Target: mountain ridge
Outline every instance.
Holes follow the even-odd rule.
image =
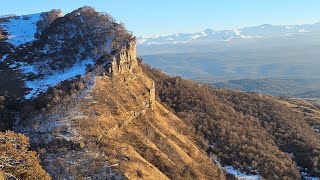
[[[37,25],[42,32],[41,33],[34,31],[34,39],[28,39],[17,46],[9,41],[10,37],[2,39],[2,43],[11,44],[12,46],[10,52],[0,52],[3,57],[1,64],[15,73],[20,74],[18,79],[12,81],[25,81],[25,87],[20,87],[22,92],[16,96],[22,96],[24,92],[27,93],[23,98],[28,99],[39,95],[39,93],[47,91],[48,88],[77,75],[83,75],[95,65],[106,66],[110,65],[114,72],[109,72],[114,74],[119,72],[123,69],[130,68],[122,61],[133,61],[123,53],[127,47],[132,49],[131,40],[134,46],[135,41],[131,34],[127,33],[126,29],[119,24],[115,23],[113,19],[107,14],[103,14],[96,12],[89,7],[83,7],[62,17],[55,16],[47,25],[48,27],[44,28],[40,21],[35,22],[31,22],[31,26]],[[10,34],[5,25],[0,25],[0,28]],[[104,54],[108,54],[106,58],[98,61]],[[50,11],[54,13],[62,14],[60,11]],[[17,19],[24,21],[23,17],[29,17],[24,16]],[[95,39],[91,38],[94,36],[98,37]],[[86,23],[83,23],[84,19],[86,19]],[[4,88],[0,90],[6,91]]]
[[[263,24],[258,26],[246,27],[237,29],[227,30],[222,30],[216,31],[212,29],[207,29],[199,32],[193,33],[181,33],[169,35],[165,35],[148,37],[138,37],[138,46],[147,45],[174,44],[183,44],[215,42],[223,41],[226,42],[234,40],[251,39],[259,39],[275,37],[288,36],[292,36],[312,32],[316,32],[320,31],[320,22],[312,24],[292,25],[279,25]]]
[[[42,27],[40,32],[34,34],[34,40],[16,46],[7,41],[8,37],[1,38],[1,48],[0,77],[5,81],[0,81],[0,130],[4,131],[10,129],[28,135],[30,146],[24,142],[24,151],[34,150],[40,157],[32,156],[36,166],[22,166],[23,170],[38,169],[41,174],[47,172],[52,179],[215,179],[298,179],[319,176],[319,128],[320,124],[316,107],[304,102],[295,102],[270,96],[217,89],[177,77],[171,77],[144,64],[142,58],[137,58],[136,47],[136,38],[108,14],[96,12],[94,8],[86,6],[60,17],[53,15],[53,21],[47,20],[36,24]],[[9,150],[5,146],[15,146],[20,143],[8,144],[4,143],[5,155]],[[10,173],[6,168],[11,166],[4,163],[4,171]],[[40,175],[34,174],[33,179],[41,179]],[[22,174],[16,174],[17,178],[22,178]],[[4,137],[14,135],[7,133]],[[26,142],[26,137],[20,141]],[[0,168],[0,178],[3,173]]]
[[[191,134],[180,119],[170,112],[155,100],[155,83],[143,73],[139,65],[136,55],[136,40],[122,25],[115,22],[109,14],[96,12],[93,8],[85,6],[61,17],[56,18],[45,27],[34,40],[15,46],[11,44],[11,51],[0,54],[5,56],[0,64],[3,76],[8,75],[8,71],[16,76],[8,80],[13,86],[0,86],[4,89],[0,92],[4,107],[0,107],[1,116],[7,118],[1,121],[1,130],[12,129],[16,132],[21,132],[28,136],[31,149],[38,153],[43,167],[53,179],[77,179],[81,178],[106,179],[171,179],[175,178],[186,179],[193,179],[197,178],[206,179],[225,179],[225,172],[207,156],[204,150],[199,148]],[[16,94],[13,89],[22,91]],[[7,39],[1,41],[8,45]],[[17,86],[17,79],[22,82]]]

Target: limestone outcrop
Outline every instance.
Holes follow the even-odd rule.
[[[109,62],[107,63],[108,73],[111,73],[112,75],[116,75],[120,73],[129,72],[127,71],[132,71],[132,69],[138,66],[137,62],[136,51],[136,38],[134,37],[129,41],[125,43],[125,44],[119,51],[115,50],[111,56],[111,62]]]

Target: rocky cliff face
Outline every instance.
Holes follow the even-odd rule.
[[[114,52],[116,54],[112,55],[110,66],[108,63],[108,72],[112,74],[113,75],[117,75],[117,74],[126,72],[131,71],[138,66],[137,62],[136,51],[136,39],[134,38],[127,42],[126,45],[119,50]]]
[[[41,164],[53,179],[227,179],[217,157],[221,158],[226,171],[241,178],[261,179],[260,175],[247,175],[239,170],[260,174],[264,179],[300,179],[297,164],[314,175],[318,175],[319,149],[317,116],[309,116],[307,112],[287,111],[285,102],[280,102],[272,97],[219,90],[177,78],[168,77],[157,71],[144,67],[145,72],[157,82],[158,95],[166,104],[160,104],[155,98],[155,82],[147,77],[138,65],[136,54],[136,40],[121,24],[117,24],[108,14],[96,12],[93,8],[83,7],[62,17],[57,12],[50,15],[43,15],[44,21],[35,21],[31,18],[16,17],[0,25],[7,33],[2,41],[11,47],[8,51],[1,49],[0,72],[0,96],[0,112],[0,128],[5,130],[14,123],[13,129],[28,136],[33,150],[37,151],[41,159]],[[45,172],[38,166],[35,154],[25,160],[18,155],[28,153],[26,139],[22,137],[24,149],[16,142],[12,144],[11,133],[6,133],[0,142],[0,178],[3,173],[1,158],[12,150],[20,164],[38,179],[45,177]],[[16,45],[18,41],[6,35],[15,31],[10,31],[9,24],[30,22],[34,35],[33,40],[27,39],[24,33],[21,37],[26,41]],[[40,175],[30,171],[33,162]],[[9,157],[7,164],[19,165]],[[25,166],[23,162],[31,162],[31,166]],[[296,110],[296,105],[286,104]],[[176,112],[184,121],[171,112]],[[210,152],[210,158],[205,151]],[[38,27],[34,28],[34,21]]]
[[[155,98],[155,83],[143,73],[138,64],[136,53],[136,40],[122,25],[117,23],[108,14],[96,12],[93,8],[83,7],[60,18],[60,11],[40,15],[44,20],[36,21],[37,28],[34,32],[34,40],[12,47],[12,52],[6,52],[0,63],[0,67],[6,71],[0,71],[0,77],[13,73],[13,78],[6,81],[15,85],[18,80],[22,85],[17,87],[9,86],[1,91],[8,90],[12,93],[14,88],[21,91],[17,96],[21,101],[22,107],[15,115],[15,121],[14,130],[29,136],[31,147],[40,154],[41,163],[53,179],[201,179],[225,179],[224,173],[194,142],[188,128],[181,120],[158,103]]]
[[[40,17],[38,21],[36,22],[37,30],[34,35],[35,38],[39,39],[43,31],[50,26],[51,23],[55,20],[60,17],[63,17],[63,14],[61,10],[59,9],[54,9],[48,12],[44,12],[40,14]]]
[[[176,179],[225,179],[224,174],[193,141],[186,125],[178,118],[155,100],[155,86],[153,81],[149,78],[137,67],[134,71],[124,71],[116,75],[96,76],[94,86],[90,90],[76,93],[72,98],[66,99],[27,118],[28,124],[21,122],[16,126],[17,130],[28,135],[32,146],[37,149],[41,156],[44,167],[53,179],[77,179],[82,178],[105,179]]]

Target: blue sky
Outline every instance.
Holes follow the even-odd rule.
[[[160,0],[156,1],[146,0],[46,0],[1,0],[0,14],[27,14],[46,11],[55,8],[59,8],[65,13],[69,12],[84,5],[89,5],[94,7],[99,11],[104,11],[112,15],[119,21],[125,23],[126,27],[136,35],[141,36],[163,35],[181,32],[195,32],[210,28],[217,30],[238,28],[263,24],[299,24],[320,22],[320,0]]]

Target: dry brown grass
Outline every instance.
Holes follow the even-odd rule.
[[[193,142],[192,136],[188,134],[187,127],[179,118],[164,108],[161,104],[154,102],[153,108],[149,108],[148,104],[152,95],[153,81],[148,78],[137,68],[136,73],[120,74],[113,78],[106,77],[96,80],[96,85],[91,94],[94,99],[83,104],[83,111],[87,113],[94,111],[100,114],[95,118],[91,118],[93,120],[81,122],[82,135],[87,138],[86,144],[97,148],[107,156],[109,164],[118,172],[122,173],[129,179],[225,179],[224,173],[214,164],[211,161],[203,150],[199,149],[197,145]]]

